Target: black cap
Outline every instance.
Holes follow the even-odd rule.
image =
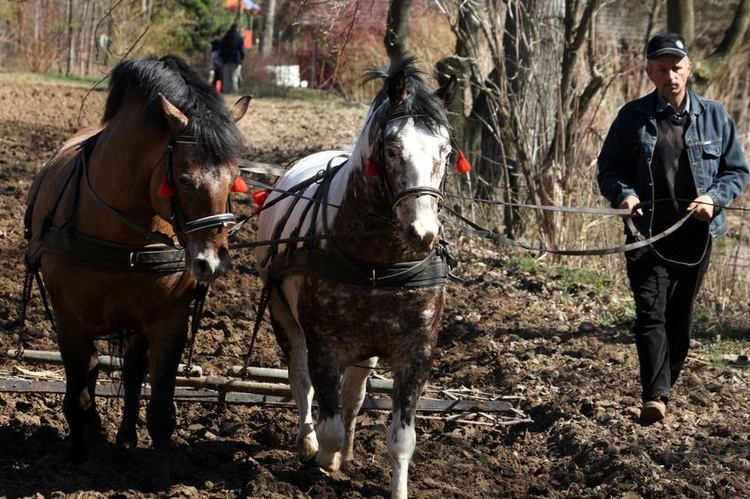
[[[688,47],[682,35],[675,33],[664,33],[653,36],[647,46],[647,58],[650,60],[666,54],[684,57],[688,57]]]

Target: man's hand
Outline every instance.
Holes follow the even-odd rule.
[[[636,216],[642,216],[643,212],[640,207],[636,209],[634,208],[641,203],[638,197],[634,195],[629,195],[623,200],[619,206],[619,209],[627,209],[631,211],[629,215],[622,215],[622,218],[625,219],[632,218]]]
[[[714,216],[714,201],[709,195],[701,195],[690,204],[687,209],[693,212],[693,217],[700,221],[708,221]]]

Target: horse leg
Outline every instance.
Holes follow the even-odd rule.
[[[348,461],[354,461],[354,454],[353,449],[356,421],[356,417],[363,403],[366,392],[366,380],[378,361],[378,357],[372,357],[360,365],[348,366],[345,370],[342,382],[341,391],[341,398],[342,412],[345,429],[345,440],[342,458],[344,467]]]
[[[417,359],[411,359],[407,364],[406,369],[397,370],[394,376],[393,403],[392,421],[387,431],[387,452],[392,465],[391,497],[401,499],[407,497],[408,470],[416,444],[415,415],[418,401],[426,384],[429,373],[430,362],[421,362]]]
[[[88,457],[89,448],[102,440],[102,429],[100,417],[96,409],[95,398],[95,392],[98,373],[98,357],[92,341],[88,341],[81,345],[82,339],[77,337],[72,337],[60,328],[58,335],[58,347],[62,355],[66,376],[66,390],[63,402],[63,412],[69,427],[71,440],[69,450],[69,455],[72,462],[77,463],[84,462]]]
[[[318,404],[319,413],[316,431],[318,437],[319,449],[316,461],[321,468],[328,471],[336,471],[340,469],[342,452],[345,440],[345,428],[342,420],[340,408],[340,397],[341,373],[337,363],[328,352],[318,349],[308,348],[310,373]]]
[[[281,299],[274,293],[269,305],[271,312],[272,326],[278,342],[284,353],[288,363],[288,371],[290,388],[298,409],[298,429],[296,439],[296,446],[299,457],[303,460],[310,460],[318,453],[318,441],[315,431],[312,410],[314,395],[309,373],[306,341],[303,332]]]
[[[142,384],[144,380],[148,366],[148,358],[147,354],[148,346],[146,339],[143,335],[139,334],[134,336],[129,340],[123,361],[123,372],[124,404],[122,420],[116,435],[116,443],[127,449],[136,447],[138,439],[136,429],[139,413],[139,406]]]
[[[155,340],[149,341],[149,371],[152,388],[152,394],[147,407],[147,428],[153,442],[154,454],[154,467],[152,481],[152,487],[156,490],[163,490],[169,487],[171,483],[169,467],[169,451],[172,435],[176,425],[176,409],[174,404],[175,378],[187,335],[187,320],[181,331],[174,333],[170,337],[166,328],[159,331],[163,336]]]

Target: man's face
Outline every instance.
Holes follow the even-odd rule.
[[[677,99],[681,100],[685,92],[687,81],[692,71],[692,65],[688,57],[682,57],[671,55],[663,55],[648,62],[646,69],[647,75],[656,87],[657,91],[669,101]]]

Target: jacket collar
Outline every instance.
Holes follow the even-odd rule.
[[[655,90],[640,99],[636,108],[640,112],[654,117],[660,109],[661,110],[665,107],[659,103],[659,93]],[[697,95],[688,88],[687,90],[688,98],[688,110],[690,115],[698,115],[702,113],[705,108],[704,104]]]

